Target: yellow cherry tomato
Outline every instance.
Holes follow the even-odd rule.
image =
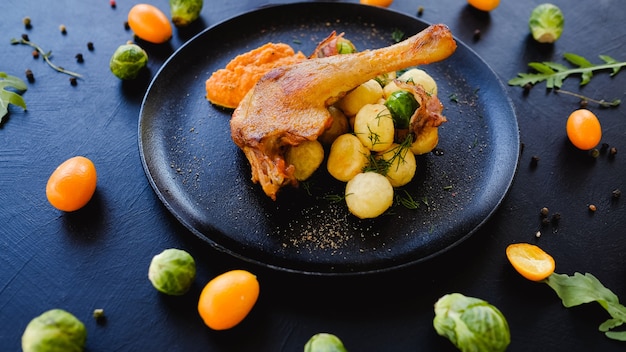
[[[392,4],[393,0],[360,0],[360,3],[365,5],[369,5],[383,7],[388,7]]]
[[[468,0],[468,3],[475,8],[482,11],[491,11],[498,7],[500,2],[500,0]]]
[[[555,269],[555,262],[553,258],[539,247],[535,245],[527,243],[517,243],[509,245],[506,249],[506,256],[516,271],[526,278],[532,281],[540,281],[551,275]]]
[[[591,150],[599,144],[602,136],[602,131],[600,123],[596,115],[587,109],[578,109],[571,113],[568,118],[566,125],[567,136],[574,146],[582,150]]]
[[[128,14],[128,24],[135,34],[138,37],[146,41],[157,44],[163,43],[170,39],[172,35],[172,27],[168,18],[163,12],[153,5],[145,4],[137,4],[131,8]]]
[[[51,205],[60,210],[68,212],[76,211],[86,205],[92,197],[95,192],[97,180],[97,176],[95,166],[91,160],[82,156],[77,156],[67,160],[58,166],[50,176],[46,186],[46,196]]]
[[[224,330],[232,328],[241,322],[248,314],[255,304],[259,295],[260,287],[255,275],[245,270],[233,270],[224,273],[214,278],[204,287],[199,298],[198,307],[198,311],[205,324],[212,329],[217,330]]]

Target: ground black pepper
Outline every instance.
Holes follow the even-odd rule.
[[[31,29],[32,27],[32,25],[30,17],[24,17],[23,20],[23,24],[24,24],[26,29]]]
[[[76,86],[77,85],[77,81],[76,77],[70,77],[69,79],[70,83],[72,86]]]
[[[83,55],[81,53],[77,53],[75,57],[78,63],[83,63],[84,61]]]
[[[87,45],[87,47],[89,51],[93,51],[94,49],[94,44],[92,42],[88,42]]]

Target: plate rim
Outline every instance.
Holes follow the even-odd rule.
[[[156,183],[146,160],[143,132],[145,105],[155,84],[171,62],[196,41],[207,33],[232,22],[240,20],[244,16],[252,16],[279,10],[286,11],[291,8],[296,9],[311,7],[331,7],[336,6],[357,9],[367,7],[369,11],[380,12],[387,12],[395,16],[401,16],[420,24],[430,24],[425,21],[401,12],[385,8],[373,8],[369,6],[352,3],[339,3],[327,1],[319,2],[303,2],[283,4],[272,4],[240,13],[217,23],[204,29],[184,43],[167,58],[153,77],[143,97],[139,114],[138,133],[138,145],[141,162],[146,176],[153,190],[161,202],[166,208],[185,228],[210,246],[220,251],[247,262],[280,271],[301,274],[320,276],[346,276],[363,275],[393,271],[429,260],[459,245],[476,232],[489,220],[501,205],[504,199],[510,190],[519,166],[520,142],[519,127],[515,108],[503,82],[494,70],[470,47],[455,37],[456,42],[462,45],[473,56],[482,63],[484,67],[494,79],[506,100],[506,105],[512,114],[510,118],[511,128],[515,130],[514,136],[515,144],[511,153],[516,155],[512,161],[512,168],[504,181],[503,191],[493,205],[488,213],[469,231],[455,240],[452,244],[417,259],[369,270],[353,271],[310,271],[282,266],[264,262],[239,253],[218,243],[197,229],[172,206]]]

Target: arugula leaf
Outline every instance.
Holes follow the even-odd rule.
[[[602,323],[599,327],[599,331],[604,332],[607,337],[613,339],[621,341],[626,341],[626,331],[610,331],[626,323],[626,307],[619,303],[619,298],[610,290],[603,285],[596,277],[589,273],[584,274],[576,273],[572,276],[554,273],[548,277],[545,281],[557,294],[565,307],[572,307],[586,303],[597,302],[608,312],[611,318]]]
[[[554,62],[531,62],[527,65],[536,71],[535,73],[518,73],[518,76],[508,81],[508,85],[524,87],[529,84],[534,85],[545,80],[547,89],[560,88],[567,77],[576,74],[580,74],[580,86],[588,84],[593,76],[594,71],[607,70],[611,70],[611,76],[616,75],[622,67],[626,66],[626,62],[619,62],[611,57],[606,55],[600,55],[599,58],[605,63],[601,64],[594,64],[585,58],[579,55],[571,53],[565,53],[563,58],[576,68],[571,68],[565,65]]]
[[[11,104],[21,107],[26,111],[26,104],[23,98],[20,94],[27,90],[27,86],[22,80],[14,76],[9,75],[4,72],[0,72],[0,124],[2,123],[4,118],[8,113],[8,106]],[[8,90],[5,88],[10,88],[13,90]]]

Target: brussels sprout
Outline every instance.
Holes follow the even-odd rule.
[[[118,47],[114,53],[110,61],[110,69],[113,74],[119,78],[124,80],[128,80],[136,78],[142,69],[147,65],[148,59],[147,53],[142,48],[135,44],[125,44]]]
[[[199,16],[203,6],[203,0],[170,0],[169,2],[170,6],[172,21],[177,27],[183,27],[188,25],[192,22],[196,20]]]
[[[87,332],[83,323],[70,313],[61,309],[52,309],[31,320],[27,326],[22,336],[22,350],[25,352],[78,352],[83,351],[87,336]]]
[[[304,347],[304,352],[347,352],[347,351],[342,342],[338,337],[332,334],[326,333],[319,333],[312,336],[309,340]]]
[[[353,43],[349,40],[342,37],[339,37],[336,44],[338,54],[348,54],[355,53],[358,51],[357,50]]]
[[[464,352],[475,351],[489,351],[494,352],[505,351],[510,342],[510,333],[508,324],[502,313],[494,306],[481,299],[465,296],[459,293],[452,293],[442,297],[435,303],[435,317],[433,323],[435,329],[439,335],[446,337],[460,350]]]
[[[170,295],[182,295],[188,291],[196,275],[196,268],[194,259],[190,254],[183,250],[170,248],[153,257],[149,269],[148,276],[154,287],[161,292]]]
[[[553,43],[561,36],[564,25],[564,17],[560,8],[555,5],[548,3],[543,3],[545,4],[538,5],[532,12],[529,19],[529,25],[532,36],[537,41],[543,43]]]
[[[408,129],[411,117],[420,105],[415,98],[412,93],[404,90],[399,90],[392,93],[386,100],[385,105],[391,113],[395,128],[400,129]]]

